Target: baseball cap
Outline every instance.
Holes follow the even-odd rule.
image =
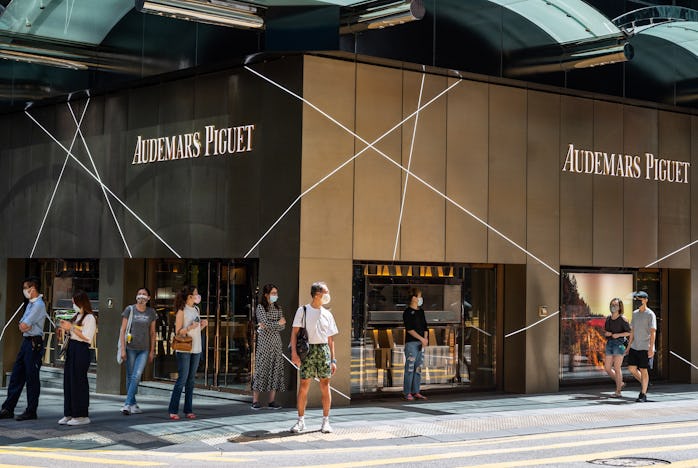
[[[633,294],[633,298],[638,299],[642,298],[647,299],[648,299],[649,296],[648,296],[647,292],[643,291],[638,291]]]

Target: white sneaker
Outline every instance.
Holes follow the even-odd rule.
[[[131,414],[139,414],[143,413],[143,412],[137,404],[135,405],[131,405],[129,409]]]
[[[72,421],[72,417],[68,416],[65,416],[59,420],[58,423],[60,425],[64,425],[68,424],[71,419]]]
[[[123,415],[130,415],[132,411],[131,408],[133,408],[129,405],[124,405],[120,410]]]
[[[83,425],[90,424],[90,421],[91,422],[89,417],[76,417],[78,418],[73,418],[69,420],[66,424],[72,426]]]
[[[291,433],[299,433],[305,430],[305,424],[304,420],[300,419],[298,419],[296,423],[290,430]]]
[[[332,433],[333,431],[329,421],[329,418],[323,418],[323,419],[321,427],[321,432],[324,433]]]

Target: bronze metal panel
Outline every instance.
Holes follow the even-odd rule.
[[[659,194],[658,245],[658,256],[663,257],[691,243],[690,230],[690,209],[691,205],[690,186],[690,178],[686,178],[685,182],[681,183],[665,181],[660,181],[658,185]],[[691,161],[691,116],[666,112],[659,112],[659,134],[658,138],[659,146],[659,153],[654,157],[671,160]],[[667,268],[690,268],[690,255],[687,248],[661,261],[657,266]],[[651,170],[651,176],[655,177],[655,171]],[[671,179],[676,179],[673,173]],[[682,174],[677,175],[683,179]]]
[[[560,319],[557,315],[521,333],[525,338],[525,393],[557,392],[559,388],[559,347]],[[559,297],[560,283],[559,278],[542,265],[529,260],[526,266],[526,294],[522,301],[525,305],[526,325],[534,323],[541,319],[539,315],[539,307],[546,306],[549,316],[559,309]]]
[[[559,272],[559,169],[557,165],[560,136],[559,116],[560,112],[560,95],[530,91],[528,95],[528,113],[526,173],[527,179],[526,185],[527,189],[526,199],[527,207],[526,230],[527,248],[529,252],[553,269]],[[539,262],[529,256],[527,261],[528,265]],[[551,270],[550,275],[556,275]]]
[[[301,205],[301,222],[300,257],[352,258],[353,185],[354,181],[353,163],[349,163],[302,198]],[[352,157],[354,153],[354,136],[308,105],[303,107],[302,170],[301,190],[306,191]],[[354,63],[305,56],[303,93],[307,100],[324,111],[349,129],[354,128]]]
[[[402,183],[402,171],[370,147],[355,160],[354,201],[354,259],[392,259],[399,215]],[[358,135],[371,143],[382,137],[375,146],[392,160],[402,164],[402,127],[397,128],[383,137],[385,133],[402,120],[402,73],[398,70],[384,68],[362,64],[356,64],[356,128]],[[360,152],[367,146],[359,140],[355,140],[355,152]]]
[[[490,105],[489,122],[490,129],[489,138],[490,157],[489,178],[489,224],[499,231],[501,235],[490,229],[488,233],[488,261],[494,263],[525,263],[526,255],[511,242],[523,247],[526,242],[526,143],[527,139],[526,130],[526,90],[492,85],[490,89],[489,100]],[[502,235],[508,237],[511,241],[504,239]]]
[[[624,180],[624,265],[631,267],[642,267],[657,259],[658,219],[658,182],[642,178],[626,178]],[[657,155],[658,150],[657,111],[643,108],[624,106],[624,151],[626,155],[638,156],[644,165],[644,155],[646,151]]]
[[[446,190],[449,197],[472,215],[451,203],[446,203],[446,261],[457,262],[487,262],[487,227],[472,216],[473,215],[486,222],[488,211],[488,161],[489,141],[488,136],[489,88],[487,84],[464,80],[449,92],[448,98],[446,143],[447,147],[446,174]],[[454,81],[450,80],[449,85]]]
[[[564,96],[561,99],[561,133],[559,154],[560,158],[558,167],[560,171],[560,264],[565,265],[591,265],[593,261],[593,254],[591,228],[593,220],[593,177],[588,174],[563,171],[564,163],[571,144],[575,148],[589,150],[593,147],[593,100]]]
[[[593,266],[621,266],[623,262],[623,185],[621,177],[597,175],[593,177]],[[601,101],[594,101],[594,146],[593,150],[605,152],[609,154],[623,154],[623,109],[622,105]]]
[[[444,198],[446,177],[446,121],[447,97],[444,95],[419,112],[418,119],[413,118],[405,122],[402,133],[402,165],[422,179],[424,183],[403,173],[404,206],[400,232],[400,260],[435,261],[443,261],[445,254],[445,210],[446,202]],[[405,72],[403,76],[403,120],[419,108],[422,74]],[[447,87],[446,77],[426,75],[421,93],[421,105],[432,99]]]

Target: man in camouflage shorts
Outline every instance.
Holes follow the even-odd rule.
[[[331,299],[327,285],[322,282],[316,282],[311,287],[312,302],[306,305],[299,307],[294,318],[291,339],[292,362],[300,368],[301,380],[297,397],[298,420],[290,431],[294,433],[302,432],[305,428],[304,414],[307,403],[307,395],[312,377],[320,380],[320,388],[322,396],[323,417],[321,432],[326,433],[333,432],[329,422],[329,414],[331,405],[330,378],[335,373],[337,366],[333,337],[338,331],[332,313],[323,306],[329,303]],[[310,347],[308,355],[302,362],[296,351],[296,345],[298,332],[303,326],[307,329]]]

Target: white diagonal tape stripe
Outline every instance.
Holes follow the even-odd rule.
[[[422,106],[399,122],[374,141],[370,143],[357,135],[345,126],[313,104],[284,87],[248,67],[244,67],[251,72],[307,104],[334,123],[367,145],[366,147],[351,157],[335,169],[322,178],[298,196],[249,250],[243,258],[247,258],[251,253],[266,237],[294,206],[307,194],[313,190],[323,182],[347,165],[362,154],[370,149],[376,150],[375,145],[418,113],[452,89],[455,86],[461,82],[461,79],[455,82]]]
[[[0,342],[1,342],[5,332],[7,328],[22,308],[24,305],[24,303],[21,303],[14,313],[7,322],[3,328],[1,333],[0,334]]]
[[[659,259],[658,259],[651,263],[645,266],[645,268],[651,267],[652,266],[678,253],[688,248],[689,248],[695,244],[698,243],[698,239],[670,253]]]
[[[69,159],[69,155],[66,155],[54,189],[50,198],[48,206],[45,212],[32,248],[29,258],[33,258],[34,254],[46,220],[49,213],[56,194]],[[81,116],[80,121],[77,125],[78,129],[79,129],[89,104],[89,98]],[[71,152],[78,134],[76,130],[70,145]]]
[[[515,331],[505,335],[505,338],[512,336],[527,330],[558,314],[559,314],[559,310],[549,315],[528,326]]]
[[[113,218],[124,245],[129,256],[129,259],[133,257],[127,243],[123,232],[116,216],[109,198],[103,185],[101,187],[106,202],[107,202],[109,210]],[[78,126],[78,131],[91,163],[98,181],[101,185],[102,181],[101,178],[89,148],[79,125]],[[69,109],[74,121],[77,126],[77,121],[71,105],[67,103]]]
[[[346,131],[367,145],[387,160],[417,180],[471,217],[539,263],[547,268],[556,275],[559,276],[559,272],[529,251],[473,213],[465,208],[421,178],[392,159],[374,145],[413,116],[418,114],[422,110],[462,81],[461,79],[455,82],[433,98],[420,108],[408,116],[372,143],[370,143],[307,100],[290,90],[246,66],[246,69],[268,82],[281,89],[305,103],[314,109]],[[267,231],[246,255],[245,259],[256,247],[301,198],[327,178],[327,176],[303,193],[302,193],[281,216]],[[364,148],[362,151],[340,166],[341,168],[368,148]]]
[[[329,386],[330,389],[335,392],[347,399],[351,401],[351,398],[338,390],[331,386]],[[294,364],[283,352],[282,355],[285,359],[287,361],[297,370],[299,370],[299,367]],[[320,380],[316,377],[313,379],[318,382]]]
[[[672,351],[670,351],[670,354],[674,356],[688,364],[695,369],[698,370],[698,367],[689,361],[682,357],[676,353]]]
[[[409,178],[409,174],[405,174],[405,182],[402,193],[399,216],[396,233],[393,256],[393,261],[395,261],[401,228],[401,224],[403,216],[405,199],[406,195]],[[411,167],[412,160],[417,128],[420,114],[418,112],[415,117],[415,118],[409,155],[407,168],[410,169]],[[421,105],[425,78],[425,74],[423,72],[421,80],[420,90],[417,107],[419,109]]]
[[[75,161],[80,165],[80,167],[84,170],[111,195],[133,216],[150,232],[178,258],[182,258],[173,248],[129,207],[110,189],[106,185],[99,181],[97,177],[63,145],[40,123],[27,111],[24,113],[38,126]]]

